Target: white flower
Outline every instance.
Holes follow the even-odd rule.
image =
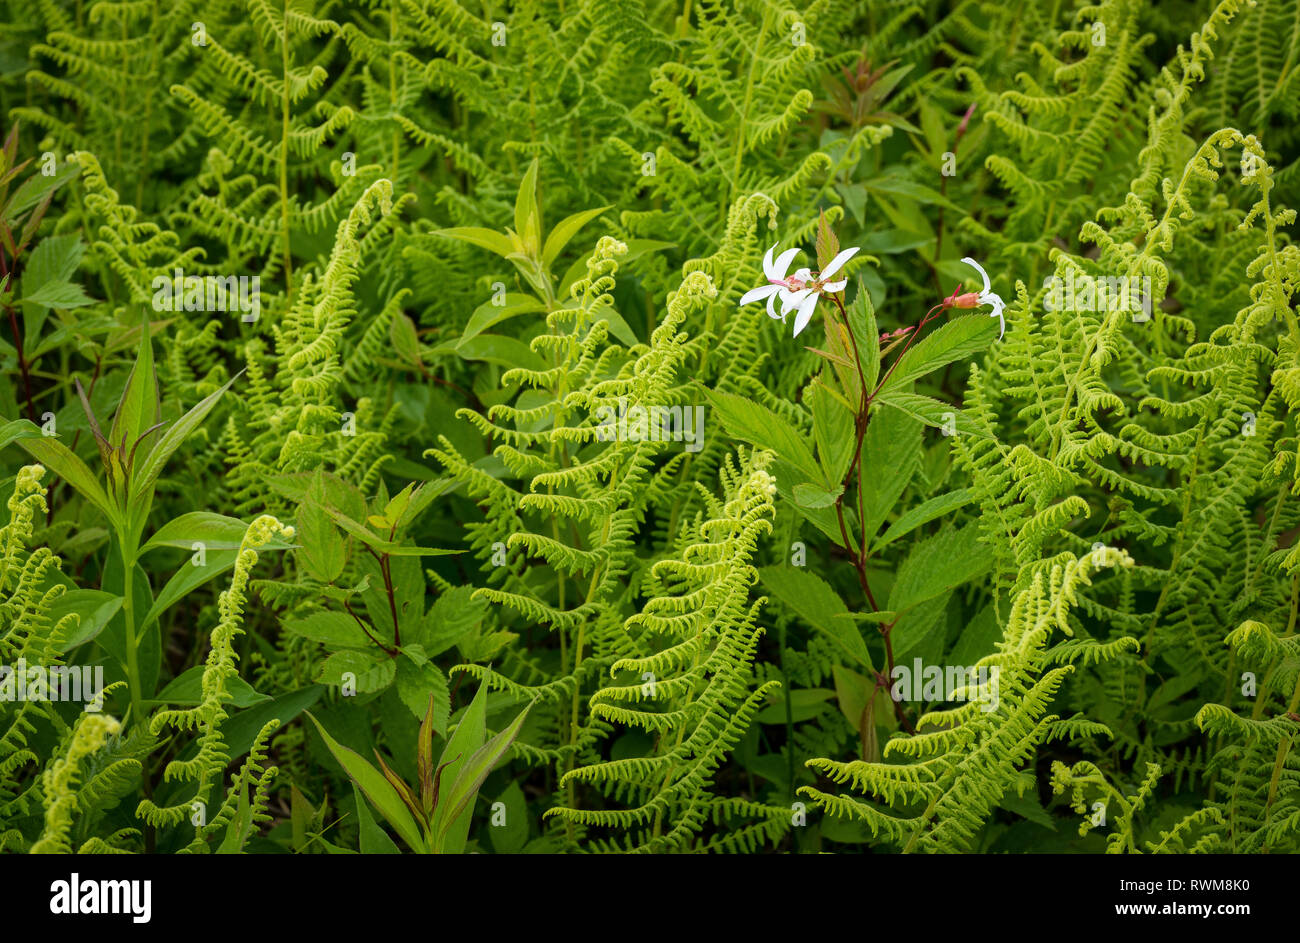
[[[990,279],[985,270],[973,259],[968,256],[961,260],[978,271],[982,279],[983,287],[974,300],[975,304],[969,306],[989,305],[995,309],[989,316],[998,318],[1000,323],[999,341],[1001,340],[1005,331],[1005,320],[1003,315],[1004,303],[1000,296],[990,290]],[[964,308],[968,305],[957,305]]]
[[[841,291],[847,286],[847,278],[836,282],[828,282],[859,249],[855,247],[840,252],[827,266],[825,270],[815,275],[808,268],[800,268],[791,276],[786,276],[786,271],[798,252],[798,248],[789,249],[773,260],[774,244],[764,256],[763,269],[769,283],[751,290],[743,295],[739,303],[743,305],[766,298],[769,316],[785,321],[785,315],[791,310],[796,310],[794,336],[798,336],[811,320],[818,298],[822,295]],[[778,297],[783,305],[780,314],[775,309],[775,303]]]
[[[792,248],[784,252],[774,260],[772,255],[777,245],[773,245],[766,253],[763,260],[763,271],[769,283],[750,290],[743,295],[739,302],[742,306],[758,300],[767,299],[767,310],[771,318],[784,320],[784,316],[776,311],[774,306],[778,295],[786,291],[791,280],[787,278],[786,271],[798,252],[798,248]]]

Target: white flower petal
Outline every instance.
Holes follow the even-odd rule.
[[[990,293],[986,299],[980,299],[994,307],[994,311],[990,313],[989,317],[997,317],[1000,322],[1000,327],[999,340],[1001,340],[1005,332],[1005,320],[1003,314],[1005,304],[998,295]]]
[[[743,295],[738,304],[742,306],[775,295],[782,287],[775,285],[763,285],[750,290]]]
[[[797,247],[782,252],[769,267],[768,261],[765,257],[764,268],[765,275],[770,279],[780,281],[786,279],[786,272],[792,262],[799,252]]]
[[[847,284],[847,279],[844,279],[837,282],[829,283],[823,283],[823,291],[829,293],[837,293],[843,291]]]
[[[809,295],[800,303],[794,326],[794,336],[797,337],[804,329],[807,326],[813,315],[818,297],[817,293],[809,293]]]
[[[784,321],[785,314],[777,312],[775,305],[778,296],[778,292],[774,292],[768,297],[767,304],[767,312],[769,316],[774,319]]]
[[[783,288],[777,291],[782,302],[782,315],[797,307],[809,296],[815,293],[810,289],[803,289],[793,292]]]
[[[969,265],[977,270],[982,278],[983,286],[981,294],[990,292],[990,282],[988,274],[985,271],[975,260],[969,257],[965,257],[960,261]]]
[[[812,280],[812,273],[807,267],[798,269],[793,277],[799,281],[808,282]]]
[[[838,272],[840,268],[860,250],[860,247],[852,247],[839,252],[821,273],[820,277],[824,280]]]

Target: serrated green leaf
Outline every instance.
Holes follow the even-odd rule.
[[[830,585],[816,575],[801,568],[780,566],[760,568],[761,582],[773,596],[780,600],[811,626],[824,633],[839,650],[850,657],[854,662],[870,671],[874,670],[868,649],[844,602]]]
[[[880,391],[905,389],[916,380],[950,363],[972,355],[988,347],[996,339],[998,327],[997,320],[979,315],[956,317],[913,345],[901,358]]]

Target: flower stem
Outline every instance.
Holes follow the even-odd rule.
[[[860,469],[863,444],[869,421],[869,407],[872,399],[884,381],[868,394],[860,349],[846,310],[838,293],[830,295],[840,313],[849,337],[860,382],[859,408],[855,420],[855,445],[852,459],[835,506],[838,522],[846,550],[850,552],[859,583],[873,612],[881,611],[870,586],[866,565],[869,553],[865,514],[865,481]],[[857,471],[858,513],[861,536],[855,547],[849,536],[842,505],[843,497]],[[894,622],[880,626],[886,654],[888,678],[893,678],[894,660],[891,635]],[[914,729],[905,715],[902,704],[890,697],[895,716],[901,726],[909,733],[914,733]],[[919,332],[935,308],[931,310],[913,335]]]

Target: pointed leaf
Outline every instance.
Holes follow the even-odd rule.
[[[124,440],[128,449],[142,437],[146,430],[155,425],[160,419],[158,393],[154,369],[154,363],[147,317],[142,322],[140,345],[111,426],[108,438],[113,445],[120,445]]]
[[[221,397],[233,384],[240,374],[235,375],[220,388],[199,402],[165,431],[133,476],[133,497],[140,495],[157,481],[167,460],[203,420]]]
[[[515,251],[515,247],[509,237],[490,229],[479,227],[457,227],[448,229],[437,230],[435,234],[467,242],[490,251],[505,258]]]
[[[439,817],[443,823],[439,838],[447,831],[453,820],[463,812],[470,811],[471,804],[483,782],[495,766],[509,750],[531,707],[529,703],[519,714],[511,724],[486,743],[470,757],[458,771],[455,779],[444,801],[450,808],[446,815]]]
[[[542,264],[548,268],[565,246],[582,227],[612,207],[608,205],[602,207],[577,213],[566,218],[556,225],[548,234],[542,254]]]
[[[450,771],[444,774],[454,780],[465,763],[465,759],[480,748],[486,738],[486,712],[487,684],[481,683],[476,694],[447,740],[439,760],[439,767],[444,766]],[[449,817],[444,803],[440,802],[435,809],[431,829],[432,836],[444,836],[441,845],[442,850],[462,848],[468,832],[471,817],[468,811],[454,818]]]
[[[240,548],[249,524],[237,519],[206,511],[184,513],[163,526],[139,549],[141,554],[159,547],[169,547],[190,550],[195,542],[203,542],[205,550],[227,550]]]
[[[309,710],[306,714],[312,721],[329,750],[359,788],[411,848],[422,853],[427,850],[415,821],[411,816],[395,789],[382,774],[357,753],[334,740]]]
[[[362,798],[360,790],[354,785],[354,799],[357,810],[360,845],[360,853],[365,854],[400,854],[400,850],[386,833],[377,825],[369,811],[368,805]]]
[[[524,176],[517,195],[514,214],[515,230],[524,242],[525,254],[535,258],[540,249],[541,212],[537,194],[537,182],[539,170],[539,161],[534,157]]]
[[[858,628],[849,617],[849,610],[834,588],[816,575],[801,568],[781,566],[762,567],[759,572],[764,586],[808,624],[822,632],[845,654],[869,671],[874,670],[870,654]]]
[[[40,463],[70,484],[76,491],[102,511],[116,525],[120,517],[114,504],[89,468],[76,454],[53,438],[43,435],[39,437],[17,439],[17,444]],[[6,422],[1,416],[0,423]]]
[[[986,348],[996,339],[998,327],[998,320],[980,315],[958,317],[940,327],[933,333],[913,345],[902,358],[880,391],[906,389],[913,381],[951,362],[965,358]]]

